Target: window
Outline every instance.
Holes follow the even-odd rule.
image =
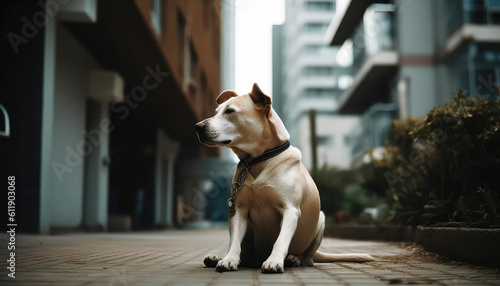
[[[333,68],[331,67],[305,67],[302,71],[303,75],[308,76],[332,76],[333,74]]]
[[[500,0],[485,0],[485,5],[486,13],[487,23],[494,24],[500,24]]]
[[[469,69],[470,87],[467,89],[477,96],[481,96],[493,100],[497,99],[500,89],[500,50],[496,44],[474,44],[469,46],[469,62],[471,65]]]
[[[193,45],[192,41],[189,41],[189,45],[187,48],[187,55],[185,64],[184,79],[184,85],[187,89],[192,97],[195,98],[197,97],[197,82],[198,76],[197,78],[198,73],[197,68],[198,70],[198,57]]]
[[[190,48],[190,58],[189,71],[189,75],[191,79],[195,79],[196,77],[196,70],[198,62],[198,57],[193,45],[191,41]]]
[[[207,91],[207,81],[206,76],[204,70],[199,73],[201,74],[200,79],[200,87],[197,101],[198,107],[198,113],[204,117],[209,117],[211,112],[210,108],[211,106],[211,99]]]
[[[343,137],[344,145],[349,146],[353,144],[354,143],[354,139],[353,136],[349,135],[346,135]]]
[[[308,2],[305,2],[305,4],[306,10],[311,11],[329,11],[333,10],[333,4],[334,3],[330,2],[311,1]]]
[[[333,142],[333,137],[331,136],[317,136],[317,145],[320,146],[331,146]]]
[[[179,11],[177,14],[177,50],[178,54],[179,68],[182,73],[182,69],[184,62],[184,57],[185,35],[185,29],[186,23],[185,19],[182,14]]]
[[[150,16],[151,24],[153,28],[157,35],[157,36],[161,36],[162,16],[162,0],[151,0],[151,9]]]
[[[328,24],[324,23],[307,23],[305,26],[305,28],[306,32],[311,33],[324,33],[326,30],[328,26]]]
[[[500,68],[489,67],[482,65],[475,65],[481,67],[472,70],[470,76],[474,76],[472,77],[471,82],[476,84],[471,89],[475,96],[480,96],[492,100],[497,100],[500,89],[499,83],[498,79],[500,75]]]
[[[319,54],[321,51],[323,47],[324,46],[319,45],[315,45],[313,44],[311,45],[306,45],[304,48],[304,52],[307,54]]]
[[[307,97],[333,97],[335,92],[334,89],[328,88],[306,88],[304,91],[304,95]]]

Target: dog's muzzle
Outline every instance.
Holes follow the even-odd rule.
[[[195,130],[201,143],[203,143],[209,145],[213,145],[213,143],[220,143],[224,145],[231,143],[231,140],[226,140],[220,141],[214,140],[219,136],[220,132],[216,130],[214,130],[209,128],[207,123],[205,119],[195,125]]]

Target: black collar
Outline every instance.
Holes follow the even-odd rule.
[[[290,142],[288,139],[285,143],[279,146],[266,151],[261,155],[257,157],[246,157],[248,158],[242,160],[244,164],[245,162],[247,166],[249,166],[258,163],[276,156],[287,150],[290,146]]]

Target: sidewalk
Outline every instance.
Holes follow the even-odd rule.
[[[7,277],[6,262],[8,258],[5,240],[1,244],[1,269],[0,285],[113,285],[117,286],[132,285],[335,285],[383,285],[392,284],[403,285],[416,284],[439,285],[500,285],[500,272],[493,269],[450,262],[444,262],[432,255],[410,246],[397,243],[327,239],[323,240],[322,250],[334,253],[357,252],[366,252],[378,258],[376,262],[362,264],[352,263],[328,263],[316,264],[312,267],[286,268],[284,274],[262,274],[259,269],[242,268],[235,272],[217,273],[213,268],[204,268],[203,257],[209,253],[224,254],[228,243],[227,230],[208,230],[190,231],[180,231],[148,232],[121,234],[81,234],[54,236],[18,236],[16,251],[16,279]]]

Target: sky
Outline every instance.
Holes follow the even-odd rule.
[[[235,87],[235,91],[239,94],[250,93],[253,83],[257,83],[264,93],[272,96],[272,24],[282,24],[285,19],[284,0],[235,0]]]

